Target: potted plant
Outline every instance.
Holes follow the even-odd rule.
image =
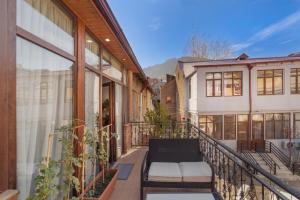
[[[86,134],[86,144],[92,146],[92,154],[88,153],[86,157],[92,160],[93,172],[93,178],[89,185],[88,183],[81,196],[80,199],[85,200],[108,200],[113,190],[114,186],[116,182],[118,171],[117,169],[110,169],[108,164],[109,160],[109,143],[111,139],[116,136],[110,136],[110,131],[111,125],[103,127],[99,132],[98,130],[98,134],[94,134],[92,135]],[[101,168],[101,172],[96,175],[96,164],[98,160]],[[95,141],[99,141],[99,147]]]

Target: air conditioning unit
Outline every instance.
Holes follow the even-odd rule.
[[[283,149],[287,149],[294,146],[296,144],[293,142],[287,141],[283,141],[281,142],[281,146]]]

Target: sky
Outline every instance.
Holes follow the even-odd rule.
[[[233,56],[237,56],[242,53],[246,53],[251,57],[284,56],[294,52],[300,52],[300,0],[107,0],[140,63],[143,68],[156,64],[162,63],[166,60],[172,58],[176,58],[187,55],[187,48],[189,40],[194,33],[203,36],[209,40],[214,40],[225,41],[230,44],[233,51]]]

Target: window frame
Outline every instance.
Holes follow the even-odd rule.
[[[237,138],[237,115],[235,114],[225,114],[224,117],[223,122],[224,120],[223,126],[224,134],[223,138],[225,139],[223,140],[236,140]],[[224,127],[226,126],[225,119],[227,117],[234,117],[234,121],[232,122],[234,126],[233,125],[234,129],[234,138],[230,138],[228,137],[227,139],[226,135],[227,135],[225,131],[226,128]]]
[[[224,140],[223,133],[223,128],[224,130],[223,123],[223,115],[199,115],[199,128],[201,124],[205,124],[205,133],[211,136],[211,137],[218,140]],[[216,138],[214,132],[215,127],[217,123],[216,124],[217,119],[216,121],[215,117],[220,117],[221,121],[219,122],[221,125],[220,136],[221,136],[220,138]],[[213,133],[212,131],[211,135],[210,134],[209,132],[208,134],[207,127],[208,129],[208,124],[212,124],[213,128]],[[205,122],[201,122],[200,119],[201,117],[205,117]],[[208,118],[211,117],[212,117],[212,122],[207,122],[209,121]]]
[[[285,127],[284,126],[287,121],[290,129],[290,125],[291,119],[290,113],[265,113],[264,119],[265,127],[265,139],[288,139],[288,137],[285,137],[285,132],[284,132]],[[280,121],[282,128],[281,132],[282,131],[283,132],[282,135],[283,137],[278,138],[276,134],[276,123],[277,125]],[[267,137],[267,122],[271,122],[272,124],[272,129],[273,133],[272,134],[272,138]],[[279,120],[275,119],[275,115],[281,115],[281,120]],[[272,120],[267,120],[267,115],[272,115]],[[284,115],[288,115],[289,117],[288,121],[287,119],[286,121]]]
[[[207,72],[205,73],[206,87],[206,97],[222,97],[223,95],[223,82],[222,78],[223,74],[222,72]],[[221,91],[220,95],[216,96],[215,94],[216,94],[215,82],[217,81],[220,81],[221,85],[220,87]],[[207,94],[208,88],[207,89],[208,85],[208,82],[211,81],[212,81],[212,95],[210,96],[208,96],[208,92]],[[213,78],[211,79],[207,79],[207,74],[212,74],[213,76]],[[215,74],[220,74],[221,76],[221,78],[216,79],[215,76]]]
[[[300,75],[300,68],[291,68],[290,71],[290,93],[291,95],[295,95],[300,94],[300,89],[299,85],[300,81],[299,79]],[[292,85],[291,81],[292,77],[296,77],[294,78],[296,79],[295,82],[295,91],[297,92],[293,93],[292,90]],[[294,76],[292,74],[292,70],[296,70],[296,75]]]
[[[243,71],[225,71],[227,72],[223,72],[222,79],[223,77],[223,96],[225,97],[242,96],[243,96]],[[241,93],[238,95],[234,95],[234,81],[236,80],[240,80],[241,83],[240,88]],[[232,86],[231,91],[231,95],[226,95],[225,92],[225,80],[231,80],[231,84]],[[234,78],[233,75],[235,73],[240,73],[240,78]],[[231,78],[225,78],[225,73],[229,73],[231,74]]]
[[[264,69],[262,70],[257,70],[257,75],[256,79],[257,87],[257,96],[275,95],[284,95],[284,69]],[[282,92],[279,94],[275,94],[275,77],[281,77],[281,84]],[[272,78],[272,94],[266,94],[266,79],[268,78]],[[259,79],[263,79],[263,94],[259,94],[258,85],[258,81]],[[282,72],[282,76],[275,76],[275,73],[273,73],[277,70],[280,70]],[[272,71],[272,77],[267,77],[266,75],[266,71]],[[263,72],[263,77],[258,77],[258,73],[261,72]]]

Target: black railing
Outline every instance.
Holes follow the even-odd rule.
[[[292,162],[289,156],[280,149],[270,141],[266,141],[265,148],[266,146],[266,152],[269,152],[274,154],[285,166],[291,170],[294,175],[296,173],[294,172],[300,173],[300,170],[297,166],[296,162]]]
[[[256,164],[251,162],[246,158],[224,144],[206,134],[197,127],[193,125],[185,123],[177,123],[167,126],[157,125],[152,125],[144,123],[132,123],[132,137],[133,146],[147,145],[149,138],[199,138],[200,147],[206,161],[214,168],[215,176],[215,189],[223,199],[281,199],[285,200],[292,199],[300,199],[300,192],[297,190],[291,187]],[[145,134],[145,130],[149,130],[149,132]],[[158,131],[156,134],[154,130]],[[147,128],[143,128],[144,125]]]
[[[259,164],[256,160],[251,153],[251,151],[243,151],[242,155],[250,162],[255,165],[259,166]]]
[[[280,169],[279,165],[272,159],[268,153],[260,152],[258,153],[259,155],[267,165],[269,167],[270,171],[270,173],[274,173],[272,174],[276,175],[277,169],[277,168]]]

